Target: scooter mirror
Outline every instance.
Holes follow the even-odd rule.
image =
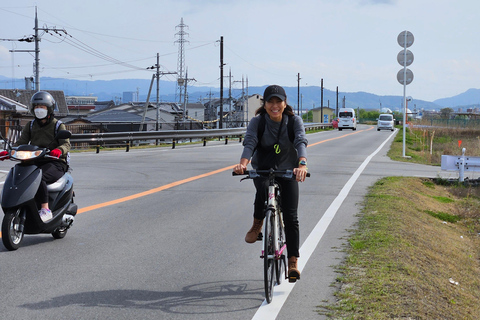
[[[56,136],[56,139],[66,139],[70,138],[72,134],[71,133],[70,131],[66,130],[59,130]]]

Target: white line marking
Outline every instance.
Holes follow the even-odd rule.
[[[337,212],[340,207],[358,178],[371,160],[383,147],[387,142],[396,132],[395,130],[373,153],[368,156],[347,182],[338,195],[328,208],[325,213],[305,241],[300,249],[300,253],[301,258],[298,263],[298,267],[301,272],[314,251]],[[285,279],[279,286],[275,286],[272,302],[268,304],[265,299],[251,320],[262,320],[275,319],[278,315],[280,311],[294,287],[295,284],[290,283]]]

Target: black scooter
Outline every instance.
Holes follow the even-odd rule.
[[[74,203],[73,178],[69,172],[52,184],[48,184],[49,204],[53,218],[45,222],[42,221],[39,214],[40,204],[34,199],[40,184],[43,171],[35,165],[34,160],[44,157],[49,157],[49,148],[42,148],[32,145],[22,145],[10,149],[9,159],[19,162],[9,171],[4,184],[2,195],[1,204],[4,214],[2,225],[2,241],[7,250],[15,250],[19,248],[25,234],[51,233],[55,239],[63,239],[74,220],[78,206]],[[66,130],[60,130],[54,139],[66,139],[71,137],[71,133]]]

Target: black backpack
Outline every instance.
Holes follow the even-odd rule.
[[[259,146],[265,130],[265,122],[266,124],[265,114],[262,114],[258,126],[257,130],[258,144]],[[294,138],[294,128],[293,130],[295,119],[294,121],[295,117],[294,115],[289,115],[288,118],[287,130],[288,132],[289,139],[293,144]]]

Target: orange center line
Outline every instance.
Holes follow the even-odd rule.
[[[337,137],[324,140],[308,145],[308,147],[313,146],[326,142],[332,141],[338,139],[339,139],[352,135],[356,134],[373,129],[373,127],[371,127],[365,130],[355,131],[351,133],[340,136]]]
[[[77,211],[77,215],[78,214],[94,210],[128,201],[159,192],[174,187],[193,181],[216,174],[233,168],[236,165],[232,165],[227,167],[192,177],[181,180],[162,186],[139,193],[106,202],[82,208]],[[328,139],[309,145],[309,147],[322,143],[338,139],[362,132],[367,130],[371,130],[373,127],[368,129],[354,132],[334,138]]]
[[[105,207],[117,204],[135,199],[169,189],[186,183],[190,182],[232,169],[236,165],[232,165],[226,167],[209,172],[199,175],[174,182],[152,189],[142,192],[128,196],[113,200],[81,208],[76,212],[79,214]],[[314,146],[326,142],[331,141],[373,129],[373,126],[365,130],[357,131],[348,134],[333,138],[324,140],[308,145],[308,147]],[[0,231],[0,239],[2,235]]]
[[[216,170],[206,173],[174,182],[152,189],[125,197],[110,201],[90,206],[79,209],[76,214],[78,214],[109,206],[135,199],[145,196],[150,195],[174,187],[193,181],[216,174],[230,169],[233,169],[234,165],[232,165],[227,167]]]

